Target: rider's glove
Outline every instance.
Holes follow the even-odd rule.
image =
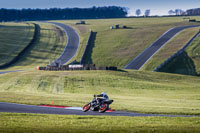
[[[96,97],[95,93],[94,96],[95,97]]]

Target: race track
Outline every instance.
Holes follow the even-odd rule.
[[[54,22],[48,22],[55,25],[56,25],[60,27],[65,31],[67,38],[67,43],[63,52],[58,59],[55,60],[60,63],[62,64],[60,65],[63,65],[72,59],[75,55],[79,47],[80,43],[80,39],[78,34],[71,26],[60,23]]]
[[[183,30],[188,28],[199,27],[200,25],[192,25],[190,26],[186,26],[176,27],[171,29],[166,32],[157,40],[150,46],[147,48],[141,53],[136,57],[127,65],[123,68],[126,69],[133,69],[140,70],[145,63],[161,48],[171,39],[178,33]]]
[[[151,114],[144,114],[131,112],[119,111],[110,112],[100,113],[92,111],[84,112],[83,112],[79,109],[72,109],[58,108],[46,107],[40,106],[28,105],[20,104],[10,103],[0,102],[0,112],[4,112],[19,113],[32,113],[47,114],[51,114],[68,115],[96,115],[101,116],[99,115],[114,116],[132,116],[130,117],[140,116],[144,117],[151,116],[170,117],[200,117],[200,116],[184,115],[169,115]]]
[[[15,70],[13,71],[4,71],[0,72],[0,74],[4,74],[12,72],[19,72],[24,70]]]

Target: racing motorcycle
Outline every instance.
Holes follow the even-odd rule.
[[[112,104],[113,100],[100,100],[99,104],[96,96],[94,96],[94,99],[89,103],[85,105],[82,109],[83,112],[87,112],[88,110],[97,111],[100,113],[103,113],[109,109],[109,105]]]

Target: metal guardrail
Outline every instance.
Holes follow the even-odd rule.
[[[66,71],[81,70],[110,70],[117,71],[117,67],[108,66],[106,67],[97,67],[93,64],[88,64],[90,65],[74,65],[74,68],[73,65],[64,65],[59,67],[55,66],[38,67],[37,66],[37,70],[53,71]]]
[[[160,69],[165,65],[171,61],[173,59],[182,53],[192,42],[200,33],[200,29],[196,35],[195,33],[195,36],[189,41],[187,43],[183,48],[178,51],[166,60],[156,68],[153,70],[156,72]]]

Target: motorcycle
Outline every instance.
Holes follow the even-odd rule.
[[[88,110],[97,111],[100,113],[104,113],[105,112],[109,109],[109,105],[113,103],[112,102],[115,100],[100,100],[100,102],[99,104],[96,96],[94,96],[94,99],[89,103],[85,105],[82,109],[83,112],[87,112]]]

